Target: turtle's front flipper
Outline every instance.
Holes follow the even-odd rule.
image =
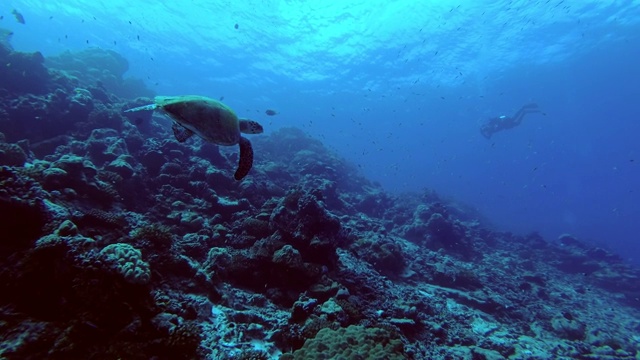
[[[147,105],[141,106],[126,110],[123,112],[127,112],[146,111],[152,111],[156,109],[158,105],[154,104],[151,104]]]
[[[172,129],[175,137],[177,141],[181,143],[186,141],[188,139],[193,135],[194,135],[194,132],[182,126],[175,122],[172,125]]]
[[[240,151],[239,164],[234,176],[235,180],[240,180],[244,178],[248,173],[252,167],[253,161],[253,151],[252,146],[249,140],[241,136],[239,141]]]

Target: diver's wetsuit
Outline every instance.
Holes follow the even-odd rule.
[[[503,116],[493,118],[489,119],[486,123],[481,126],[480,131],[483,136],[488,139],[495,133],[499,131],[513,128],[521,123],[525,114],[530,113],[540,112],[537,104],[533,103],[522,106],[516,113],[513,117]]]

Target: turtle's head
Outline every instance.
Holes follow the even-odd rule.
[[[253,134],[259,134],[264,132],[263,127],[257,122],[252,120],[246,119],[240,119],[239,122],[240,133]]]

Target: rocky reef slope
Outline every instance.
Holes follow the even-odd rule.
[[[236,182],[232,176],[238,156],[235,149],[222,149],[195,139],[179,144],[170,133],[170,123],[165,117],[124,116],[122,110],[148,102],[152,93],[139,81],[122,79],[128,64],[119,54],[97,49],[45,59],[42,55],[16,52],[6,45],[0,49],[0,229],[0,357],[8,359],[198,359],[505,359],[636,359],[640,350],[640,274],[613,254],[567,235],[550,242],[535,234],[520,237],[490,228],[477,213],[428,191],[420,194],[390,195],[358,174],[357,170],[298,129],[283,129],[266,136],[251,137],[256,154],[254,169],[244,181]]]

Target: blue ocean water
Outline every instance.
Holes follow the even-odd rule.
[[[128,76],[141,78],[160,95],[197,94],[221,98],[241,115],[263,122],[267,133],[286,126],[299,126],[360,167],[362,172],[391,192],[418,191],[427,188],[478,209],[500,229],[523,233],[535,230],[552,239],[565,232],[614,250],[633,261],[640,261],[639,117],[637,111],[640,98],[640,2],[583,0],[513,1],[201,1],[165,2],[112,0],[105,2],[71,0],[63,1],[9,1],[0,6],[0,26],[13,31],[12,45],[19,51],[40,51],[46,56],[92,47],[116,50],[130,61]],[[535,101],[544,113],[528,115],[520,126],[485,139],[478,130],[485,119],[515,113],[521,105]],[[11,12],[14,8],[24,16],[24,24],[17,22]],[[266,116],[265,109],[277,110],[277,116]]]

